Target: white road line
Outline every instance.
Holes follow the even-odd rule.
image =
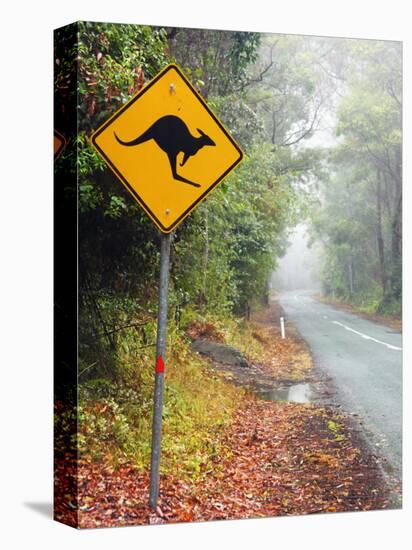
[[[336,324],[343,327],[343,328],[356,334],[367,340],[370,340],[382,345],[383,345],[390,349],[398,351],[402,351],[402,348],[392,345],[369,336],[349,327],[344,324],[337,321],[332,321],[332,323]]]

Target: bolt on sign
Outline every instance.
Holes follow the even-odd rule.
[[[62,134],[61,134],[56,130],[54,130],[54,140],[53,144],[54,154],[54,160],[56,160],[60,155],[63,151],[66,145],[66,140]]]
[[[243,153],[230,134],[177,66],[172,63],[159,73],[154,79],[101,126],[91,137],[92,144],[111,169],[163,233],[170,233],[242,160]]]

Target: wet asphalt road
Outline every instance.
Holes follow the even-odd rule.
[[[293,322],[310,347],[316,363],[324,373],[332,378],[336,393],[335,400],[346,412],[359,414],[362,419],[365,432],[371,444],[385,456],[396,477],[401,477],[402,443],[402,334],[389,328],[334,308],[316,300],[310,291],[294,291],[281,294],[279,300],[286,314],[286,318]]]

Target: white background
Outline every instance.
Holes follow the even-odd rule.
[[[53,522],[48,515],[32,508],[49,509],[52,493],[52,123],[52,29],[79,19],[87,20],[216,28],[403,40],[405,57],[405,101],[411,97],[410,67],[411,63],[411,19],[407,14],[407,1],[338,0],[254,0],[247,2],[231,0],[158,0],[110,1],[83,0],[22,2],[10,0],[2,3],[0,38],[0,85],[1,101],[0,142],[1,159],[0,180],[0,279],[1,430],[0,435],[0,541],[5,549],[22,548],[125,548],[137,544],[139,548],[222,548],[232,546],[241,548],[272,547],[294,549],[382,549],[407,547],[407,516],[410,512],[410,413],[410,364],[409,329],[405,334],[405,466],[404,511],[356,513],[273,519],[78,531]],[[411,224],[405,215],[405,294],[408,302],[410,272],[409,235]],[[405,207],[411,204],[409,183],[405,177]],[[411,144],[405,132],[404,151],[410,150]],[[409,327],[410,313],[405,309],[405,324]],[[407,103],[405,120],[411,115]],[[405,167],[409,164],[405,154]]]

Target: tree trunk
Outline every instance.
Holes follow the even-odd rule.
[[[399,300],[402,295],[402,153],[400,149],[396,153],[396,162],[395,171],[396,173],[394,205],[391,220],[391,261],[390,288],[392,297],[393,297]]]
[[[353,259],[351,258],[348,265],[349,277],[349,284],[350,294],[353,295],[354,291],[354,274],[353,263]]]
[[[382,177],[381,172],[379,169],[377,172],[376,199],[376,231],[377,243],[379,262],[379,272],[383,293],[384,298],[387,293],[387,281],[385,261],[384,241],[383,237],[382,226]]]
[[[401,256],[402,246],[402,188],[398,186],[395,202],[395,206],[393,212],[391,224],[391,250],[392,260],[394,263],[398,261]]]

